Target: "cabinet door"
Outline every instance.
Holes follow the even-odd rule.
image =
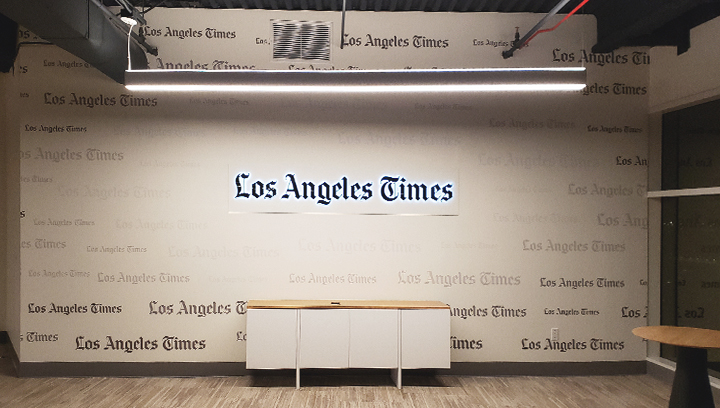
[[[348,368],[349,331],[349,309],[301,309],[300,314],[300,339],[299,368]]]
[[[401,341],[402,347],[401,363],[403,368],[450,368],[450,314],[449,309],[413,309],[411,310],[403,310],[401,315],[402,337]]]
[[[297,318],[298,311],[294,309],[248,309],[247,316],[246,368],[251,369],[279,369],[296,368],[297,342],[298,335]]]
[[[399,311],[387,309],[356,309],[350,311],[350,337],[349,366],[355,368],[397,368],[399,359],[398,351],[399,341]]]

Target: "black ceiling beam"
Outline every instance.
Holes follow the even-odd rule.
[[[17,53],[18,25],[12,20],[1,14],[0,15],[0,72],[8,73],[12,69]]]
[[[592,9],[597,19],[597,42],[591,50],[596,53],[607,53],[624,46],[645,45],[673,45],[681,47],[688,46],[689,34],[682,33],[682,22],[677,19],[695,9],[718,1],[698,0],[635,0],[631,1],[623,0],[605,0],[602,5]],[[646,44],[656,37],[662,43],[670,42],[673,44]],[[679,35],[674,41],[672,38]]]
[[[690,30],[695,27],[708,21],[716,17],[720,16],[720,2],[717,3],[701,5],[676,18],[649,34],[633,38],[625,45],[632,46],[673,46],[677,47],[677,53],[682,54],[690,48]]]
[[[24,0],[22,1],[8,1],[0,2],[0,12],[20,25],[28,29],[41,38],[52,43],[81,58],[118,83],[124,83],[124,73],[128,66],[127,57],[127,26],[100,4],[90,0]],[[148,65],[145,53],[139,45],[132,41],[131,45],[132,63],[134,69],[145,69]]]

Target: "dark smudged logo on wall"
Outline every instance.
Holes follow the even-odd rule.
[[[247,203],[287,203],[312,204],[310,208],[304,206],[304,210],[331,208],[333,204],[342,205],[349,203],[377,203],[403,205],[403,211],[412,208],[405,206],[424,205],[441,206],[454,203],[456,199],[455,185],[453,181],[431,182],[422,181],[401,175],[383,175],[379,177],[377,183],[365,180],[361,181],[344,176],[328,181],[307,180],[291,172],[286,173],[282,179],[263,180],[251,177],[249,171],[230,174],[233,178],[232,202],[231,206],[240,209],[239,205]],[[273,212],[291,212],[287,208],[275,206],[257,210]],[[386,208],[366,210],[362,213],[396,213]]]
[[[100,350],[121,351],[129,354],[135,351],[152,351],[156,350],[175,351],[191,351],[204,350],[207,345],[206,339],[185,339],[174,336],[163,336],[161,340],[154,338],[146,338],[142,336],[130,339],[123,339],[106,335],[104,341],[83,336],[76,337],[75,342],[75,350]]]
[[[63,105],[74,106],[80,106],[88,108],[121,106],[122,107],[153,107],[157,106],[158,102],[157,98],[152,98],[140,97],[130,94],[111,95],[99,94],[84,94],[72,92],[69,94],[54,94],[50,92],[45,92],[43,96],[43,104],[57,106]]]

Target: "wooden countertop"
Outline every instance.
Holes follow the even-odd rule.
[[[448,305],[438,301],[397,301],[375,300],[339,300],[248,300],[248,309],[449,309]]]
[[[633,334],[648,340],[656,341],[667,344],[686,347],[699,348],[720,348],[720,331],[706,329],[687,327],[665,326],[646,326],[636,328],[632,330]]]

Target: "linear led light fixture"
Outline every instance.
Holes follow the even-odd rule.
[[[519,68],[463,69],[399,70],[335,70],[319,71],[297,70],[129,70],[125,72],[125,84],[127,89],[133,91],[219,92],[315,92],[319,93],[438,92],[528,91],[578,91],[586,87],[586,72],[584,67],[566,68]]]

